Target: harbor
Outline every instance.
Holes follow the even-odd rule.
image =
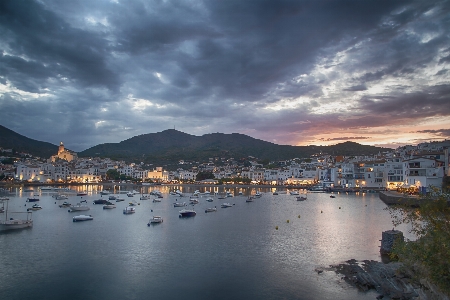
[[[315,269],[328,267],[352,259],[382,261],[379,249],[381,232],[392,228],[386,206],[376,194],[336,194],[336,198],[330,198],[328,193],[308,193],[306,201],[297,201],[296,196],[289,193],[274,195],[271,188],[242,188],[230,191],[233,196],[223,199],[213,193],[205,193],[208,187],[201,187],[197,197],[199,203],[185,207],[174,207],[173,202],[188,202],[198,187],[178,187],[183,196],[170,194],[176,187],[146,187],[145,194],[157,189],[162,193],[161,203],[140,199],[140,193],[115,204],[118,208],[105,210],[102,205],[93,205],[94,200],[110,197],[99,193],[107,186],[98,186],[94,192],[87,186],[76,186],[66,200],[56,200],[50,192],[39,192],[41,210],[33,212],[33,228],[0,234],[1,264],[8,277],[0,283],[0,288],[4,297],[16,299],[29,299],[33,298],[62,299],[75,282],[83,287],[83,294],[76,294],[84,299],[143,298],[150,294],[166,299],[179,299],[180,294],[186,295],[184,299],[213,298],[218,299],[374,299],[378,294],[374,291],[362,292],[352,286],[334,272],[317,273]],[[33,193],[17,189],[9,193],[9,207],[17,211],[24,210],[31,205],[25,200]],[[73,217],[80,213],[67,211],[67,207],[59,207],[65,202],[75,204],[83,199],[91,209],[81,214],[94,218],[86,222],[73,222]],[[121,212],[134,198],[140,205],[135,206],[135,213],[126,216]],[[180,219],[179,212],[184,208],[196,210],[196,216]],[[165,221],[147,226],[153,216],[160,216]],[[251,202],[246,202],[249,195],[262,194]],[[217,212],[205,213],[205,209],[217,206]],[[86,190],[87,196],[75,196],[80,190]],[[230,203],[233,207],[221,208],[221,203]],[[21,285],[21,289],[11,288]]]

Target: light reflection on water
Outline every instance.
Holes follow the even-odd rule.
[[[374,299],[374,294],[363,294],[349,287],[332,272],[316,273],[314,269],[354,258],[358,260],[369,259],[380,260],[379,249],[381,232],[392,228],[389,214],[376,194],[354,195],[339,195],[333,199],[323,193],[309,193],[307,201],[296,201],[294,196],[287,194],[274,195],[268,190],[260,189],[265,195],[251,203],[245,203],[246,196],[256,190],[242,189],[244,195],[208,203],[205,196],[199,197],[200,203],[195,206],[198,215],[194,218],[180,219],[177,212],[181,209],[171,206],[177,197],[167,195],[171,190],[180,189],[188,195],[198,188],[157,186],[165,195],[161,203],[153,203],[149,200],[139,201],[138,195],[132,198],[141,203],[133,215],[123,215],[122,210],[130,199],[117,203],[117,209],[103,210],[101,205],[91,205],[92,201],[101,197],[98,193],[103,187],[91,187],[91,194],[82,198],[88,201],[94,221],[74,223],[70,220],[76,213],[68,213],[66,208],[59,208],[51,194],[40,192],[42,210],[33,213],[34,228],[0,235],[0,264],[3,274],[0,287],[3,296],[15,299],[118,299],[141,299],[156,296],[162,299]],[[10,197],[9,209],[24,210],[29,192],[15,191],[17,196]],[[164,220],[163,224],[147,227],[147,222],[152,215],[162,215]],[[214,213],[204,213],[204,208],[217,205],[218,211]],[[219,208],[222,202],[236,203],[233,207],[225,209]],[[82,197],[71,196],[68,201],[74,204]],[[210,191],[225,192],[224,188],[208,187]],[[79,186],[77,190],[90,190]],[[182,200],[188,202],[190,198],[186,197]]]

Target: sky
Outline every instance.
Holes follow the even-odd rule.
[[[1,0],[0,8],[0,124],[32,139],[58,144],[61,140],[70,150],[81,151],[100,143],[117,142],[139,135],[173,129],[198,136],[210,133],[238,133],[282,145],[330,145],[348,141],[393,148],[407,144],[450,139],[450,1],[354,0],[270,0],[173,1],[169,0],[77,0],[71,1],[49,0]]]

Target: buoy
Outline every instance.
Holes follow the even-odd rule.
[[[151,212],[153,212],[153,209],[151,209]]]
[[[300,218],[300,215],[298,215],[298,218]]]
[[[341,209],[341,207],[338,208]]]
[[[287,220],[287,223],[291,222],[289,221],[291,220]]]
[[[321,212],[322,213],[323,213],[322,209]]]
[[[278,230],[278,226],[276,226],[275,229]]]

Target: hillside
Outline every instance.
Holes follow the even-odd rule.
[[[240,159],[252,156],[260,160],[268,160],[273,161],[297,158],[305,158],[318,153],[333,155],[366,155],[375,154],[388,149],[379,147],[367,146],[352,142],[347,142],[331,146],[299,146],[279,145],[250,137],[246,135],[236,133],[230,134],[216,133],[206,134],[202,136],[195,136],[171,129],[160,132],[145,134],[133,137],[118,143],[110,143],[100,144],[78,153],[79,157],[106,157],[128,161],[152,163],[163,165],[170,164],[177,164],[179,160],[196,161],[203,162],[215,157]],[[0,147],[7,149],[13,149],[20,152],[26,152],[39,157],[48,158],[52,155],[56,154],[58,147],[50,143],[38,141],[24,136],[0,125]]]
[[[5,127],[0,125],[0,147],[7,149],[13,149],[18,152],[24,152],[40,157],[44,158],[48,158],[52,155],[56,154],[58,150],[58,146],[52,144],[47,142],[38,141],[24,136],[17,133]]]
[[[136,136],[118,143],[109,143],[97,145],[79,153],[80,157],[98,156],[119,159],[153,162],[160,161],[164,162],[177,161],[181,159],[186,160],[204,161],[211,157],[241,158],[251,156],[261,159],[274,160],[284,160],[294,158],[304,158],[316,153],[335,155],[365,155],[376,154],[387,149],[379,147],[367,146],[352,142],[347,142],[331,146],[299,146],[279,145],[257,139],[241,134],[234,133],[232,134],[214,133],[201,136],[194,136],[172,129],[159,132]]]

